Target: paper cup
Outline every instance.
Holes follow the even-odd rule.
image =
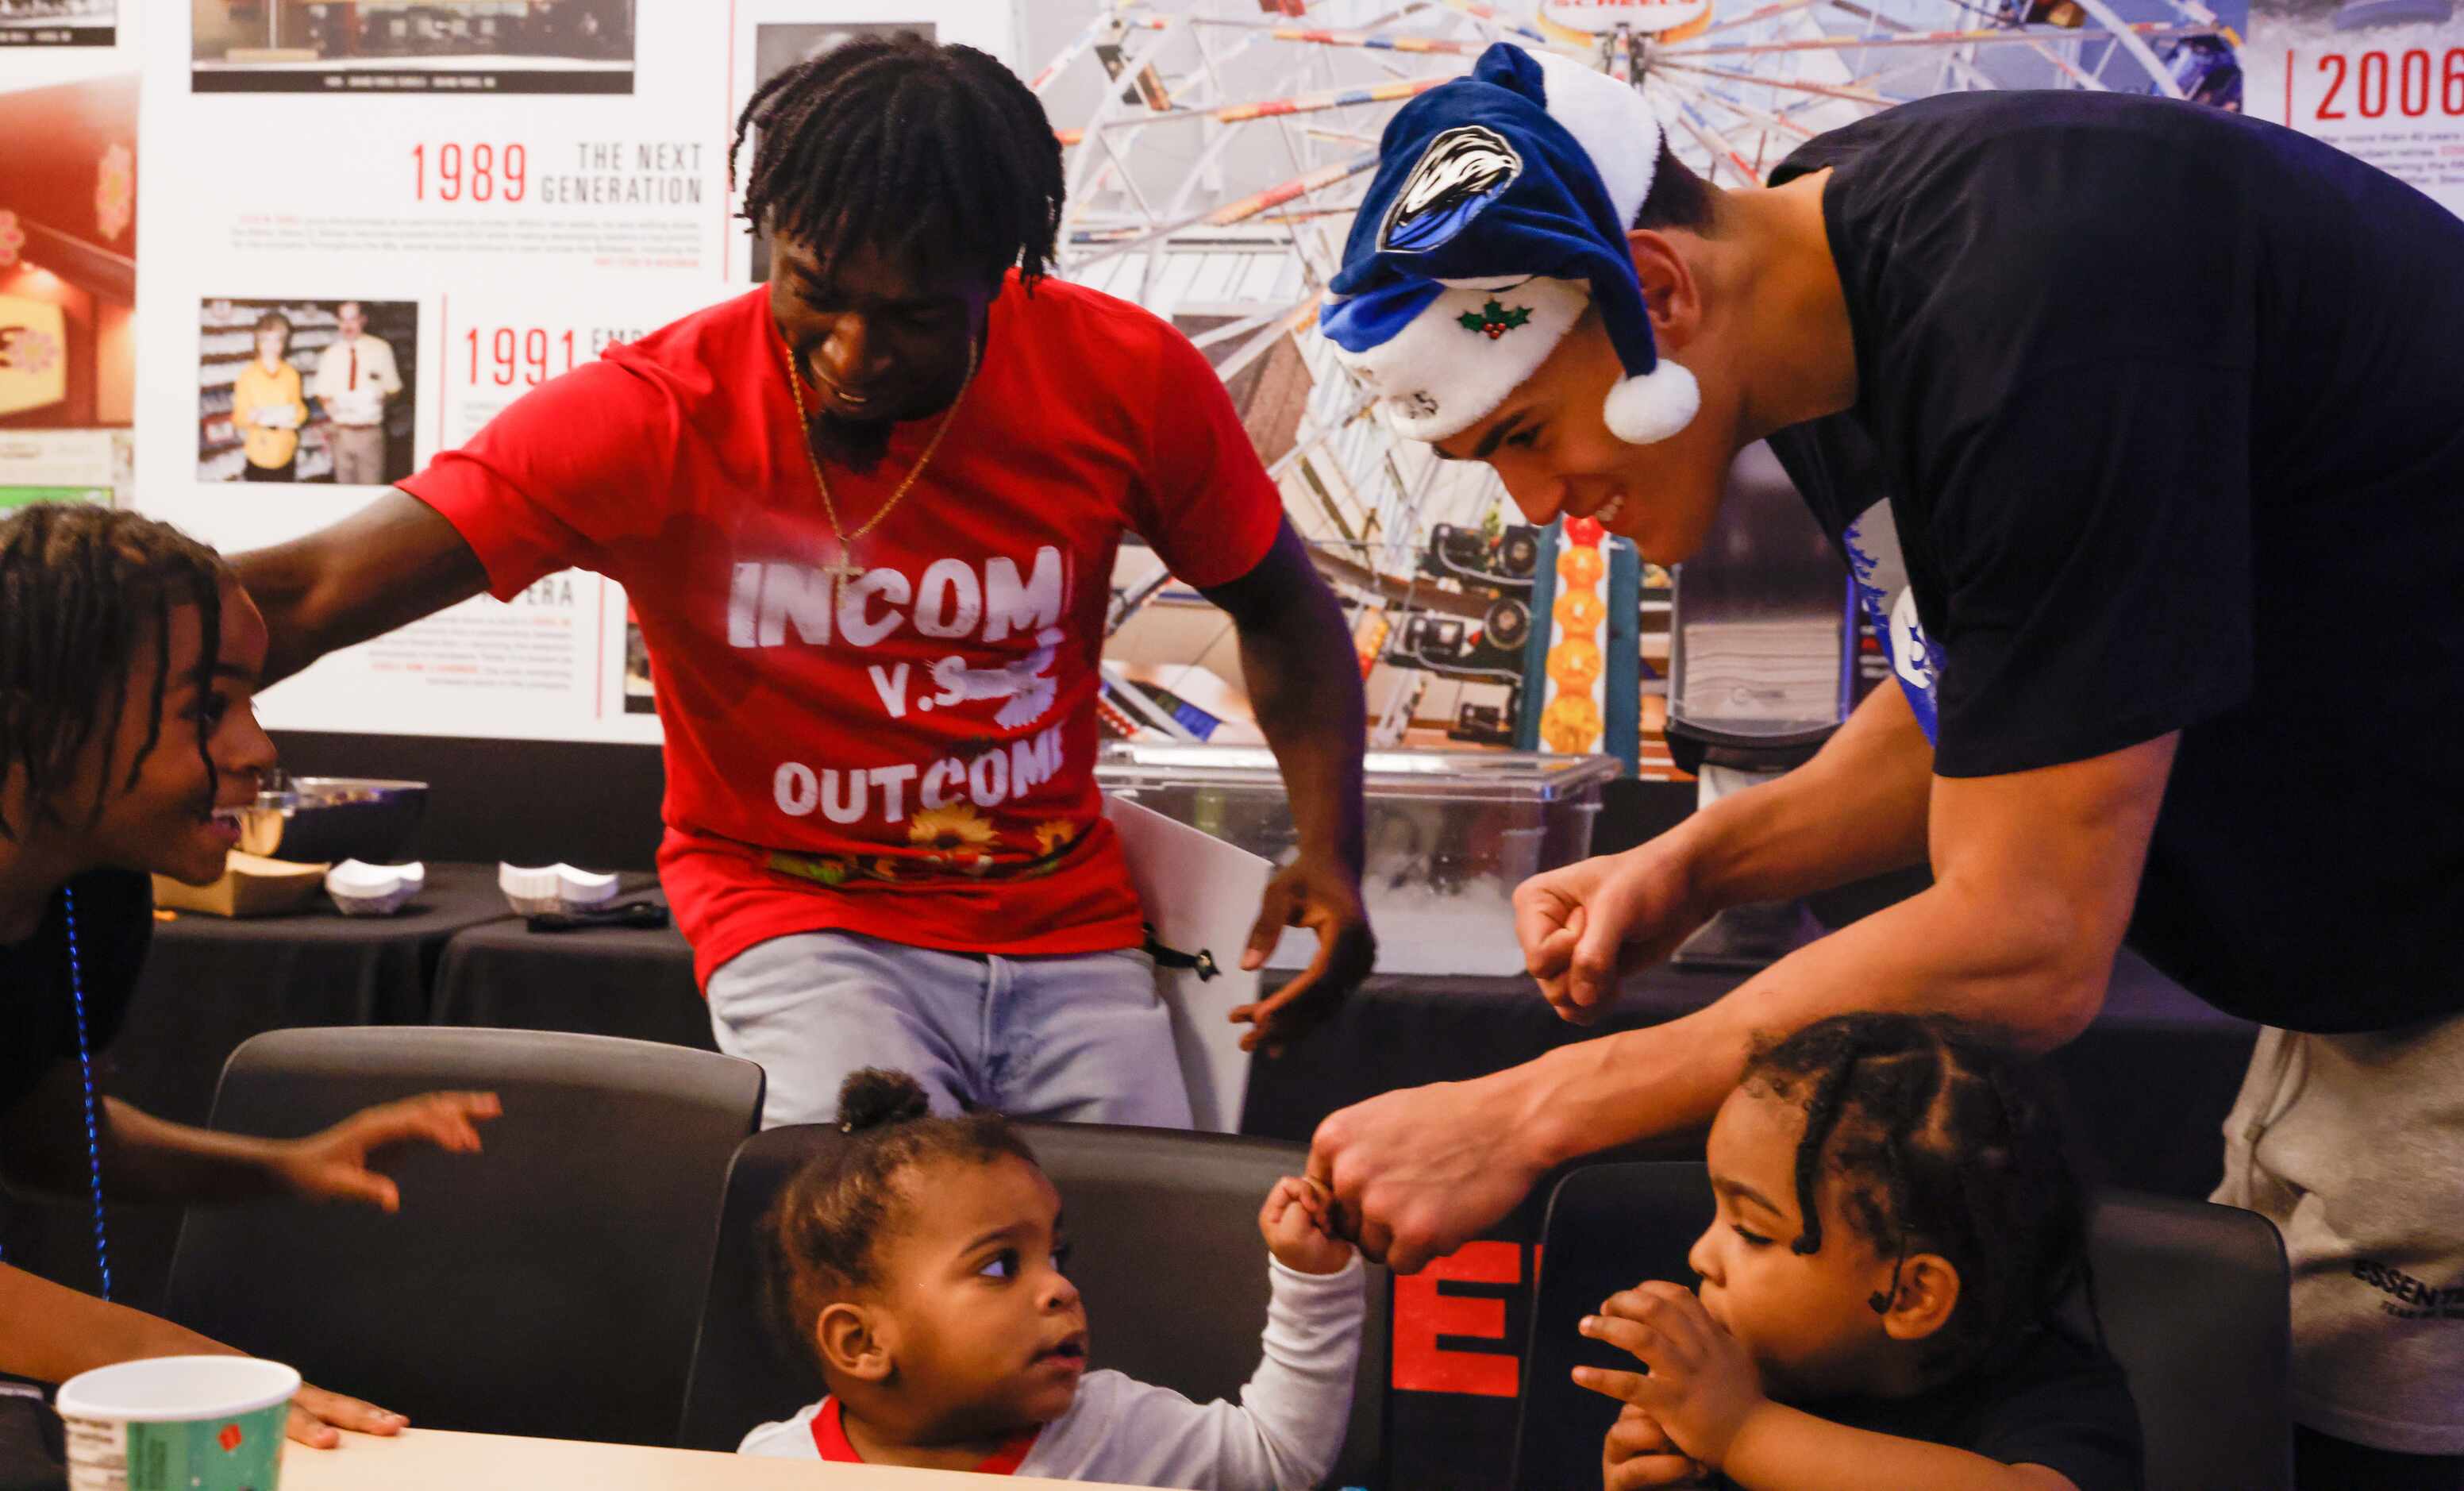
[[[289,1404],[302,1384],[298,1371],[278,1363],[227,1354],[155,1358],[121,1363],[81,1373],[60,1387],[55,1405],[65,1426],[70,1491],[277,1491]]]

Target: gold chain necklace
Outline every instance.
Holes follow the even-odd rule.
[[[809,432],[810,418],[801,392],[801,379],[790,350],[782,352],[790,390],[799,417],[799,437],[823,501],[829,525],[840,551],[838,563],[823,567],[838,583],[862,576],[863,568],[853,560],[852,543],[869,533],[896,508],[928,467],[957,415],[979,365],[980,343],[971,340],[969,368],[961,387],[915,464],[874,515],[849,534],[843,529],[821,464],[813,451]]]

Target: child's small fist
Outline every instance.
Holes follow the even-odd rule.
[[[1334,1236],[1327,1224],[1324,1194],[1312,1183],[1298,1177],[1281,1178],[1266,1199],[1260,1216],[1260,1229],[1273,1257],[1294,1271],[1312,1274],[1338,1273],[1350,1263],[1353,1250],[1351,1244]]]
[[[1603,1447],[1603,1491],[1634,1491],[1642,1487],[1702,1487],[1710,1485],[1708,1470],[1683,1456],[1658,1422],[1639,1407],[1628,1403],[1608,1433]]]

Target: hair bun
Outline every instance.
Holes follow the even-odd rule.
[[[846,1079],[840,1091],[838,1110],[841,1130],[851,1133],[925,1118],[929,1112],[929,1099],[920,1083],[907,1072],[875,1067],[857,1070]]]

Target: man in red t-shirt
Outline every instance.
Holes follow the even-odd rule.
[[[1365,975],[1374,952],[1358,892],[1363,713],[1359,675],[1338,604],[1309,564],[1221,384],[1201,353],[1147,311],[1045,277],[1064,196],[1058,145],[1034,96],[985,54],[905,37],[860,39],[785,72],[755,95],[737,128],[758,130],[743,215],[774,237],[768,286],[693,315],[541,386],[371,508],[325,532],[237,561],[274,633],[273,675],[484,590],[505,599],[558,569],[585,566],[624,584],[653,660],[669,776],[660,870],[710,1000],[718,1044],[768,1067],[770,1123],[829,1120],[843,1075],[869,1063],[913,1071],[939,1104],[1092,1120],[1186,1125],[1189,1107],[1142,945],[1141,911],[1095,785],[1097,669],[1115,550],[1130,531],[1233,617],[1258,717],[1286,772],[1301,851],[1270,888],[1245,958],[1260,963],[1286,924],[1318,932],[1320,958],[1274,998],[1244,1012],[1256,1039],[1283,1040]]]

